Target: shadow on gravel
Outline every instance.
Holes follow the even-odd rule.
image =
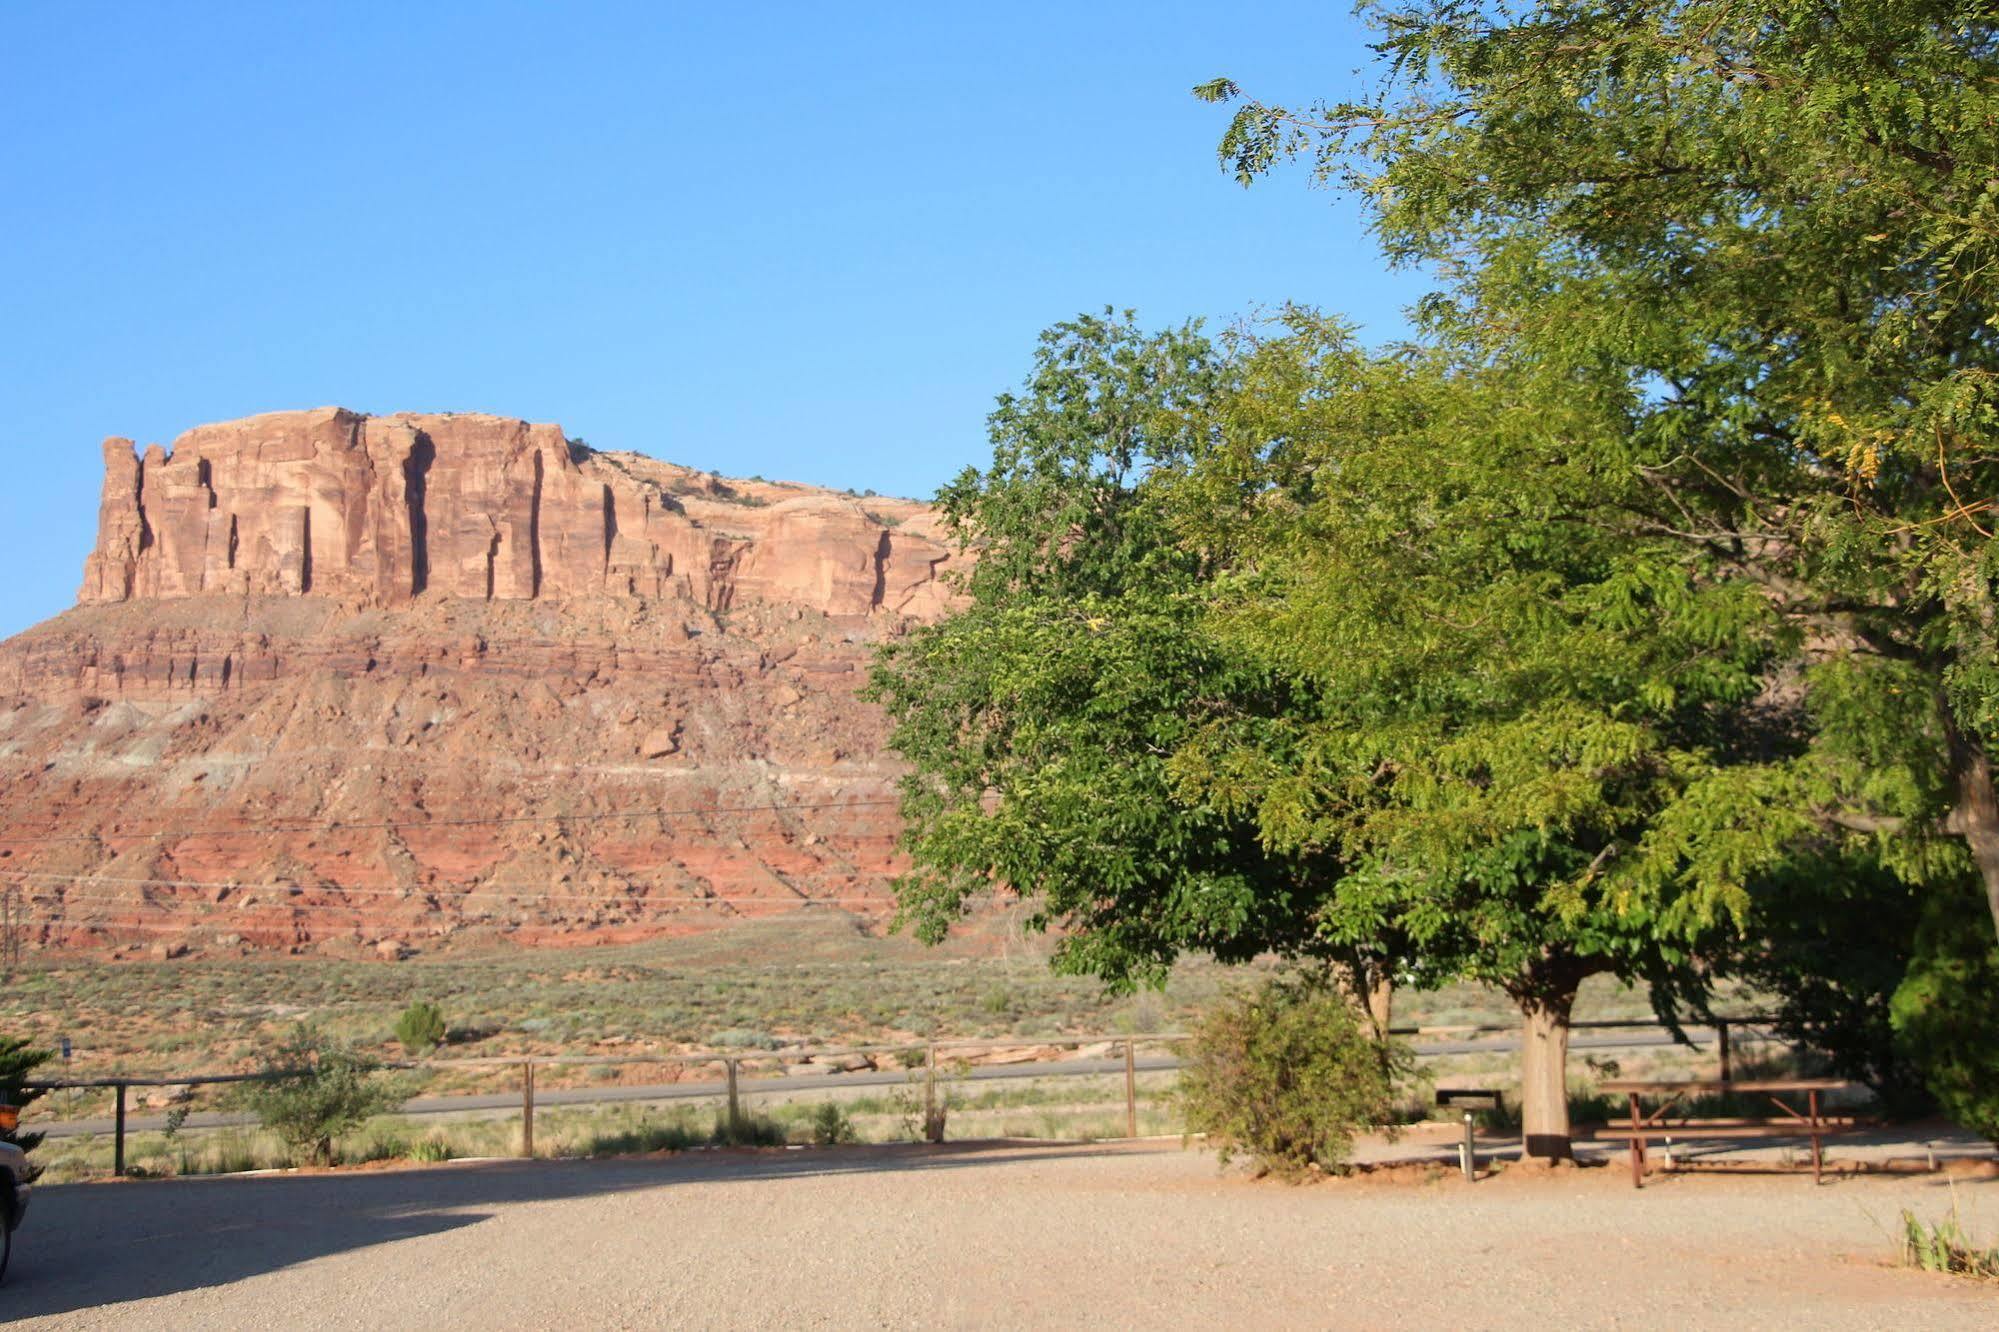
[[[707,1182],[924,1171],[1125,1154],[1143,1147],[965,1144],[764,1151],[730,1150],[590,1161],[496,1162],[402,1170],[64,1185],[38,1190],[15,1243],[12,1264],[0,1292],[0,1322],[79,1311],[224,1285],[324,1257],[474,1226],[494,1216],[493,1208]],[[313,1310],[298,1309],[291,1314],[300,1326],[320,1322]]]

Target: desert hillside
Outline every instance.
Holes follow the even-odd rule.
[[[926,505],[781,483],[721,479],[634,454],[592,452],[554,427],[473,414],[367,416],[327,408],[198,427],[165,448],[109,440],[98,533],[77,607],[0,645],[0,885],[14,890],[27,947],[228,952],[259,948],[392,954],[502,936],[527,942],[625,940],[815,904],[873,915],[884,910],[897,826],[880,716],[857,697],[873,644],[947,609],[952,549]]]

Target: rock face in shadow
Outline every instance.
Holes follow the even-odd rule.
[[[952,548],[928,505],[783,483],[731,480],[643,457],[574,446],[558,427],[474,414],[363,415],[331,407],[197,427],[166,448],[108,440],[97,535],[77,607],[0,645],[0,884],[22,891],[30,947],[147,950],[168,940],[211,955],[255,947],[387,957],[472,938],[587,943],[702,928],[734,917],[815,906],[882,915],[896,869],[895,763],[878,710],[858,697],[874,646],[950,609]]]
[[[725,481],[632,454],[601,454],[571,445],[560,427],[478,414],[401,414],[371,418],[340,408],[269,414],[198,428],[138,456],[127,439],[107,440],[97,545],[86,561],[81,603],[227,595],[319,595],[355,605],[394,606],[431,593],[492,601],[603,597],[685,601],[719,612],[750,602],[806,608],[832,615],[937,614],[949,601],[939,573],[951,555],[926,507],[896,500],[867,500],[808,487]]]

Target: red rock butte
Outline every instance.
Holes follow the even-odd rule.
[[[364,415],[332,407],[197,427],[164,448],[108,439],[97,535],[76,607],[0,646],[0,889],[12,890],[28,947],[223,953],[261,947],[390,955],[469,941],[596,942],[707,927],[732,917],[809,908],[881,915],[895,867],[894,765],[878,711],[857,697],[874,644],[949,610],[955,549],[928,505],[794,484],[730,479],[570,440],[559,427],[471,413]]]

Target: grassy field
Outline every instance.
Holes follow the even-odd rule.
[[[966,940],[932,950],[903,937],[870,934],[843,917],[800,914],[690,937],[617,947],[455,953],[398,962],[273,958],[104,963],[72,960],[27,967],[0,996],[0,1030],[52,1046],[68,1035],[75,1056],[44,1071],[54,1078],[171,1077],[247,1070],[298,1020],[308,1020],[389,1060],[403,1056],[392,1035],[397,1015],[416,998],[441,1004],[453,1031],[440,1059],[583,1055],[632,1058],[727,1046],[749,1055],[782,1047],[917,1043],[926,1038],[1138,1034],[1183,1029],[1227,987],[1251,982],[1256,972],[1188,960],[1161,991],[1113,996],[1093,980],[1053,974],[1044,940]],[[1085,1091],[1074,1081],[1058,1090],[983,1091],[961,1107],[960,1130],[981,1135],[1087,1138],[1122,1129],[1122,1084]],[[275,1146],[246,1130],[209,1130],[165,1140],[135,1138],[132,1159],[148,1170],[207,1169],[223,1161],[275,1163]],[[1476,986],[1397,995],[1397,1024],[1511,1026],[1516,1017],[1503,995]],[[512,1154],[518,1125],[427,1119],[379,1127],[383,1142],[409,1147],[433,1134],[453,1156]],[[552,1110],[537,1145],[550,1152],[584,1154],[634,1128],[629,1106],[570,1111]],[[545,1088],[614,1082],[635,1085],[715,1076],[693,1065],[546,1065],[536,1079]],[[1581,1093],[1603,1076],[1698,1069],[1709,1056],[1680,1049],[1609,1055],[1578,1053],[1571,1067]],[[410,1095],[517,1089],[517,1068],[450,1067],[404,1076]],[[1513,1054],[1485,1053],[1424,1062],[1428,1078],[1506,1086],[1516,1081]],[[1588,985],[1575,1013],[1579,1020],[1649,1016],[1645,996],[1600,978]],[[872,1095],[844,1101],[861,1138],[883,1140],[900,1135],[903,1115]],[[227,1088],[202,1088],[189,1097],[137,1089],[133,1113],[230,1108]],[[82,1141],[44,1149],[44,1163],[88,1175],[108,1162],[109,1142]],[[39,1117],[70,1119],[108,1114],[109,1092],[70,1091],[34,1108]],[[1154,1131],[1175,1132],[1178,1124],[1163,1093],[1148,1095],[1141,1118]],[[346,1148],[358,1160],[387,1151],[357,1140]],[[1427,1097],[1427,1084],[1411,1089],[1412,1106]]]
[[[867,934],[843,917],[803,915],[751,923],[698,936],[618,947],[452,954],[399,962],[269,958],[110,963],[60,960],[28,966],[0,996],[0,1029],[51,1045],[66,1034],[75,1052],[67,1076],[166,1075],[245,1069],[292,1021],[310,1019],[345,1039],[390,1055],[395,1018],[412,1000],[441,1004],[454,1031],[446,1055],[625,1054],[798,1041],[826,1044],[942,1037],[1151,1032],[1181,1026],[1245,973],[1194,960],[1181,965],[1163,991],[1116,997],[1089,978],[1057,976],[1047,968],[1045,941],[1015,944],[1001,955],[988,944],[927,948],[904,937]],[[1462,985],[1431,993],[1398,994],[1396,1021],[1423,1024],[1512,1023],[1512,1008],[1497,992]],[[1578,1007],[1577,1017],[1641,1017],[1649,1012],[1643,994],[1593,982]]]

